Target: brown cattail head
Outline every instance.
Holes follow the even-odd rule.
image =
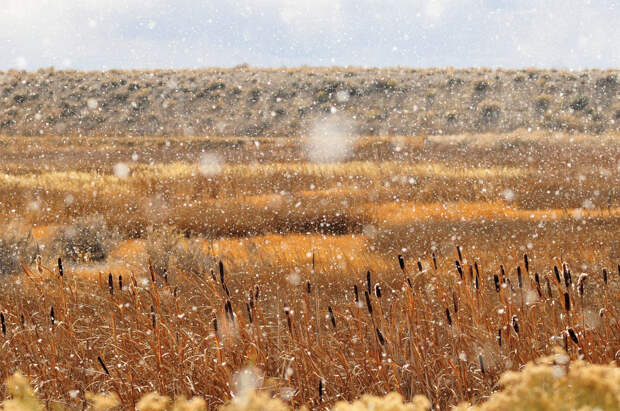
[[[100,356],[97,357],[99,363],[103,370],[107,375],[110,375],[110,373],[105,364]]]
[[[452,322],[451,315],[448,307],[447,309],[446,307],[445,312],[448,324],[451,328],[452,325]]]
[[[485,369],[482,355],[481,354],[478,356],[480,367],[481,372],[484,376],[485,374]]]
[[[119,275],[118,278],[118,286],[120,291],[124,290],[123,289],[123,280],[122,275]]]
[[[524,254],[524,262],[526,273],[529,273],[529,262],[528,255],[526,254]]]
[[[419,260],[418,258],[417,265],[419,272],[422,272],[423,270],[422,261],[421,263],[420,259]]]
[[[456,247],[457,255],[459,262],[463,263],[462,262],[463,260],[462,255],[461,248],[458,244]]]
[[[564,295],[564,306],[566,311],[568,312],[571,310],[571,306],[570,297],[568,292],[565,292]]]
[[[579,344],[579,341],[577,336],[575,332],[572,328],[568,328],[567,333],[568,331],[568,334],[571,339],[575,344]]]
[[[432,254],[433,266],[436,271],[438,268],[436,256],[434,252]]]
[[[455,262],[458,273],[461,280],[463,279],[463,273],[461,265],[459,261],[460,260],[456,260]]]
[[[336,323],[332,308],[331,306],[328,306],[328,310],[330,318],[331,323],[333,328],[336,328]]]
[[[108,278],[108,284],[110,295],[113,295],[114,293],[114,286],[112,273],[109,273]]]
[[[249,303],[246,303],[246,308],[248,316],[249,322],[251,325],[253,322],[253,318],[251,308]]]
[[[453,301],[453,305],[455,314],[458,313],[458,297],[456,291],[453,291],[452,295]]]
[[[475,286],[476,290],[479,290],[480,287],[479,282],[479,276],[478,272],[476,272],[475,279]]]
[[[517,266],[517,270],[518,284],[519,289],[521,289],[523,288],[523,284],[521,268],[520,266]]]
[[[151,305],[150,309],[151,311],[152,322],[152,326],[155,330],[157,324],[156,320],[156,316],[154,306]]]
[[[546,279],[546,284],[548,296],[549,298],[553,298],[552,290],[550,284],[549,278],[547,276]]]
[[[366,277],[367,283],[367,292],[370,294],[372,292],[372,288],[371,275],[370,271],[367,271]]]
[[[385,345],[385,340],[381,332],[377,327],[376,329],[376,333],[379,341],[381,345]]]
[[[367,308],[368,311],[371,316],[373,311],[372,305],[368,291],[365,291],[365,297]]]
[[[306,283],[306,290],[307,294],[311,294],[311,282],[308,280]]]
[[[585,282],[588,276],[587,274],[583,273],[579,275],[578,280],[578,290],[581,297],[583,297],[584,293]]]
[[[500,283],[499,276],[496,274],[495,273],[493,277],[494,279],[495,289],[499,294],[500,290]]]
[[[502,337],[501,328],[499,328],[498,331],[497,335],[498,345],[500,348],[502,345]]]
[[[58,264],[59,274],[62,278],[64,276],[64,272],[62,264],[62,261],[60,257],[58,259]]]
[[[321,379],[319,382],[318,388],[319,402],[322,402],[323,400],[323,382]]]
[[[220,260],[218,265],[219,267],[220,281],[223,286],[225,284],[224,277],[224,269],[223,262]]]
[[[519,334],[519,326],[518,319],[516,315],[515,314],[512,318],[512,321],[513,327],[516,333]]]
[[[6,327],[4,313],[0,313],[0,320],[2,332],[2,334],[6,336]]]
[[[217,333],[218,331],[218,325],[217,318],[214,318],[213,323],[213,327],[215,332]]]
[[[556,280],[558,284],[561,284],[561,280],[558,268],[555,264],[553,269]]]
[[[354,299],[356,304],[359,303],[359,297],[358,286],[356,285],[353,286],[354,294]]]
[[[55,315],[54,308],[52,305],[50,312],[51,325],[54,326],[55,322]]]
[[[608,282],[608,273],[606,269],[604,267],[602,271],[603,273],[603,281],[606,286]]]
[[[506,283],[506,276],[504,267],[501,263],[500,265],[500,269],[501,279],[502,283]]]
[[[403,255],[399,254],[398,256],[398,260],[400,268],[403,271],[405,271],[405,263]]]

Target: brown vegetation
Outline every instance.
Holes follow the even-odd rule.
[[[577,131],[598,133],[604,130],[617,130],[620,124],[617,120],[618,70],[569,72],[560,70],[418,69],[395,68],[385,69],[333,68],[255,69],[242,67],[231,69],[82,72],[74,71],[39,70],[35,73],[12,71],[0,73],[0,135],[151,136],[304,136],[317,119],[334,110],[352,119],[359,133],[365,135],[451,134],[464,132],[497,131],[505,132],[521,128]],[[493,103],[480,106],[483,99]]]

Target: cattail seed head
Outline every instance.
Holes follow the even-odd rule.
[[[110,375],[110,373],[103,361],[101,357],[99,355],[97,358],[99,363],[103,370],[107,375]]]
[[[513,327],[516,333],[519,334],[519,326],[518,319],[516,315],[515,314],[512,318]]]
[[[367,308],[368,311],[371,316],[373,312],[372,304],[371,302],[369,293],[366,290],[365,293],[365,297]]]
[[[459,276],[462,281],[463,278],[463,273],[462,268],[459,261],[457,261],[459,260],[455,261],[456,266]]]
[[[404,271],[405,271],[405,263],[403,255],[399,254],[398,257],[399,265],[401,270]]]
[[[307,294],[311,294],[311,282],[308,280],[306,283],[306,290]]]
[[[579,344],[579,341],[577,336],[575,332],[572,328],[568,328],[568,334],[571,339],[575,344]]]
[[[423,267],[421,262],[418,258],[417,264],[419,272],[422,272],[423,271]]]
[[[529,273],[529,262],[528,255],[526,254],[524,254],[524,263],[526,272]]]
[[[608,282],[608,273],[606,269],[604,267],[603,269],[603,281],[606,286]]]
[[[0,313],[0,320],[2,332],[2,334],[6,336],[6,327],[4,313]]]
[[[108,286],[110,295],[113,295],[114,293],[114,286],[112,273],[109,273],[108,278]]]
[[[333,328],[336,328],[336,323],[332,308],[331,306],[328,306],[328,310],[330,318],[331,323]]]
[[[356,304],[359,303],[359,297],[358,286],[356,285],[353,286],[354,294],[354,299]]]
[[[461,263],[463,261],[461,249],[461,247],[457,245],[456,248],[458,259]]]
[[[377,327],[376,329],[376,333],[379,341],[381,345],[385,345],[385,340],[381,332]]]
[[[60,257],[58,259],[58,264],[59,274],[62,278],[64,276],[64,272],[62,264],[62,261]]]
[[[494,274],[494,280],[495,288],[496,292],[500,293],[500,285],[499,276],[496,274]]]
[[[54,307],[52,306],[50,311],[50,315],[51,321],[52,326],[54,326],[55,322],[55,316]]]
[[[553,269],[556,280],[558,283],[562,283],[561,282],[559,271],[557,266],[553,266],[555,267]]]
[[[433,265],[435,270],[439,269],[438,268],[436,256],[434,252],[432,254]]]
[[[520,266],[517,266],[517,270],[518,284],[519,289],[521,289],[523,288],[523,284],[521,268]]]
[[[367,283],[367,292],[370,294],[372,292],[372,288],[371,275],[370,271],[367,271],[366,277]]]
[[[452,321],[450,312],[448,308],[446,308],[445,311],[446,316],[448,324],[451,328],[452,324]]]
[[[480,355],[478,356],[480,367],[481,372],[484,376],[485,374],[485,369],[482,355]]]
[[[565,292],[564,295],[564,306],[566,311],[568,312],[571,310],[571,306],[570,297],[568,292]]]
[[[118,286],[120,291],[124,290],[123,289],[123,280],[122,275],[119,275],[118,278]]]

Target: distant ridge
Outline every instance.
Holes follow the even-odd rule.
[[[45,69],[34,72],[14,71],[0,72],[0,135],[80,135],[87,136],[150,135],[155,136],[182,135],[268,136],[304,135],[320,118],[338,113],[361,134],[377,135],[450,134],[475,131],[498,132],[526,129],[568,130],[596,133],[620,129],[620,107],[618,70],[564,71],[560,70],[422,69],[399,68],[371,69],[340,67],[325,68],[261,69],[242,66],[232,69],[123,71],[91,72]]]

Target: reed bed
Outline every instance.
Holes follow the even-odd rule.
[[[146,277],[104,272],[89,280],[76,275],[58,259],[53,266],[39,261],[31,267],[23,265],[23,275],[3,278],[0,312],[2,316],[2,341],[0,378],[5,379],[18,370],[27,375],[46,406],[85,407],[87,391],[115,393],[124,407],[134,407],[143,395],[155,391],[172,398],[202,396],[209,408],[219,407],[248,386],[269,392],[291,407],[326,408],[342,400],[351,401],[365,394],[383,395],[395,391],[408,401],[421,394],[440,409],[463,402],[481,402],[495,390],[500,376],[562,346],[568,357],[602,365],[617,360],[620,337],[618,297],[620,293],[620,266],[613,260],[579,262],[591,267],[604,266],[601,270],[582,272],[581,265],[568,264],[558,256],[553,265],[542,265],[526,253],[502,265],[493,264],[458,246],[451,255],[393,255],[393,265],[384,272],[331,272],[329,266],[310,254],[306,264],[287,276],[268,272],[236,272],[220,261],[205,273],[158,272],[150,266]]]

